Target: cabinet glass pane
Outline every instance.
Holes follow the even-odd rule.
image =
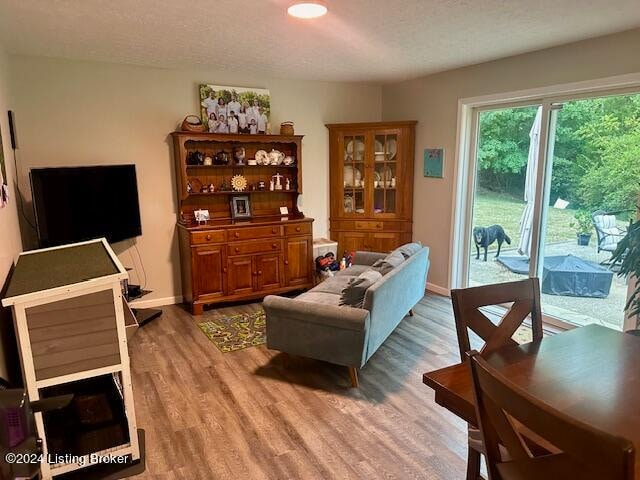
[[[397,144],[397,135],[393,134],[386,135],[376,135],[374,143],[374,170],[372,179],[374,191],[374,214],[391,213],[396,213],[396,181],[397,173],[396,166]]]
[[[365,214],[364,178],[365,170],[365,138],[361,135],[345,136],[343,157],[344,161],[343,170],[343,186],[344,212],[351,214]]]

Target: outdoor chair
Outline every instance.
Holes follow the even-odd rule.
[[[626,234],[626,230],[619,227],[617,224],[616,214],[622,213],[625,211],[611,212],[606,212],[602,210],[598,210],[592,213],[592,222],[597,234],[597,252],[605,251],[612,254],[616,249],[618,244]],[[610,257],[601,262],[601,265],[611,265]]]

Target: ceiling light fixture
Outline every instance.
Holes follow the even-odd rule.
[[[289,6],[287,11],[290,16],[305,19],[311,19],[320,17],[326,14],[328,10],[324,1],[320,0],[309,0],[305,1],[298,1]]]

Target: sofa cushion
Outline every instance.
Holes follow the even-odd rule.
[[[382,277],[381,273],[372,269],[361,273],[358,277],[350,279],[348,283],[342,291],[339,302],[339,305],[344,305],[358,308],[362,308],[366,291],[372,285]]]
[[[379,260],[374,263],[372,267],[383,275],[385,275],[396,267],[400,265],[404,262],[405,258],[400,252],[393,251],[383,259]]]
[[[342,290],[348,283],[351,279],[356,277],[344,276],[335,276],[326,279],[310,290],[316,292],[320,292],[331,293],[339,295],[341,294]]]
[[[350,276],[355,277],[359,275],[365,271],[371,269],[371,267],[367,265],[353,265],[348,268],[339,271],[335,273],[335,276]]]
[[[338,306],[341,297],[339,293],[337,294],[325,292],[320,292],[312,290],[304,293],[296,297],[296,300],[298,300],[306,302],[324,304]]]
[[[419,242],[410,242],[412,243],[407,243],[395,249],[394,252],[400,252],[403,256],[406,259],[410,257],[416,253],[422,248],[422,244]]]

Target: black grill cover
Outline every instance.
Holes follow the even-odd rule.
[[[593,262],[587,261],[572,255],[561,255],[545,257],[541,289],[542,293],[567,296],[603,298],[608,297],[613,277],[613,272]]]

